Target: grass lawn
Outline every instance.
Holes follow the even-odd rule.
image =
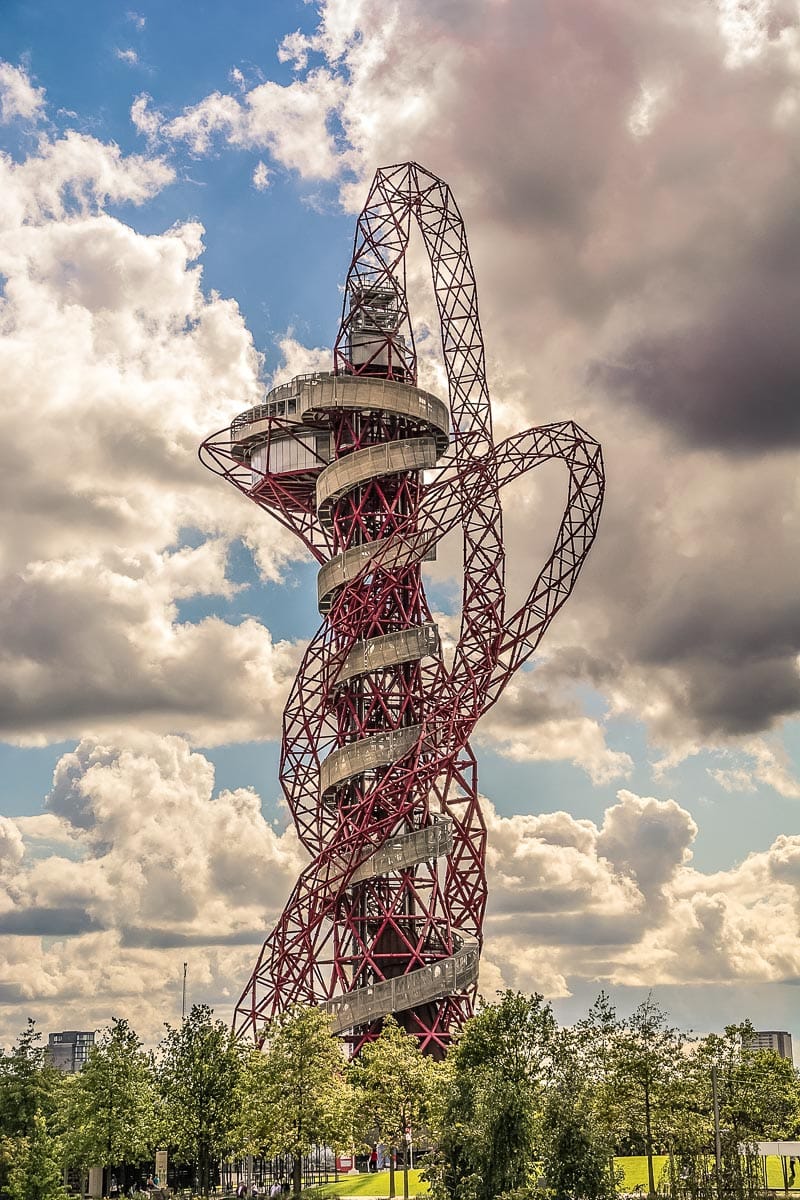
[[[624,1190],[629,1191],[640,1189],[646,1193],[648,1188],[647,1175],[647,1160],[645,1156],[615,1158],[615,1164],[624,1170]],[[769,1188],[783,1191],[784,1183],[780,1159],[774,1155],[767,1158],[768,1184]],[[662,1174],[667,1169],[668,1156],[654,1156],[654,1175],[657,1188]],[[800,1189],[800,1171],[798,1171],[795,1183],[791,1190],[794,1192]]]
[[[372,1174],[365,1173],[351,1176],[336,1183],[322,1186],[309,1193],[317,1200],[338,1197],[389,1197],[389,1174],[388,1170]],[[646,1195],[648,1187],[647,1172],[647,1160],[645,1156],[617,1157],[614,1163],[624,1171],[623,1190],[630,1192],[639,1190]],[[780,1161],[777,1157],[769,1157],[768,1162],[768,1186],[781,1191],[784,1185]],[[409,1172],[409,1192],[411,1196],[422,1195],[428,1191],[428,1185],[420,1179],[421,1173],[415,1170]],[[654,1156],[654,1171],[656,1187],[667,1166],[668,1156]],[[402,1170],[396,1172],[396,1194],[402,1199],[403,1191]],[[800,1171],[798,1171],[796,1184],[792,1191],[796,1193],[800,1186]]]
[[[312,1195],[320,1200],[326,1197],[363,1197],[368,1196],[389,1197],[389,1171],[384,1171],[379,1173],[354,1175],[335,1184],[326,1185],[315,1190]],[[638,1187],[647,1192],[647,1159],[643,1156],[615,1159],[616,1164],[624,1169],[624,1190],[632,1191]],[[409,1171],[409,1191],[411,1195],[419,1195],[428,1191],[428,1185],[422,1181],[418,1171]],[[656,1185],[667,1162],[666,1156],[659,1156],[654,1159]],[[396,1176],[396,1193],[402,1197],[402,1171],[397,1171]]]
[[[389,1177],[391,1173],[387,1170],[375,1173],[364,1173],[351,1176],[334,1184],[324,1185],[309,1193],[318,1200],[322,1200],[326,1197],[389,1197]],[[428,1184],[422,1181],[420,1172],[416,1170],[409,1170],[409,1194],[413,1196],[425,1193],[429,1190]],[[398,1197],[403,1198],[403,1170],[397,1170],[395,1174],[395,1190]]]
[[[615,1166],[622,1168],[624,1175],[623,1189],[627,1191],[641,1189],[646,1193],[648,1189],[647,1162],[646,1156],[615,1157]],[[657,1188],[662,1174],[668,1162],[668,1156],[654,1156],[653,1163],[655,1182]]]
[[[770,1155],[767,1159],[768,1185],[771,1188],[783,1190],[784,1186],[784,1181],[780,1157]],[[791,1190],[796,1192],[800,1187],[800,1170],[796,1170],[796,1178]],[[787,1163],[787,1171],[789,1170],[788,1161]]]

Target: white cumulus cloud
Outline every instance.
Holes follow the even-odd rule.
[[[540,990],[555,997],[567,995],[575,986],[624,986],[719,985],[793,981],[800,970],[800,837],[781,835],[767,851],[752,854],[731,869],[707,874],[691,867],[691,846],[699,830],[690,814],[673,801],[638,796],[623,789],[600,825],[562,813],[503,817],[487,804],[490,892],[482,986],[489,996],[498,985]]]
[[[34,85],[25,69],[4,61],[0,60],[0,124],[9,124],[12,120],[35,121],[39,116],[45,107],[45,89]]]
[[[253,185],[258,191],[266,191],[270,185],[270,173],[263,161],[259,161],[253,173],[252,179]]]
[[[86,739],[59,761],[48,802],[48,817],[0,821],[0,856],[4,864],[0,909],[3,948],[0,954],[0,1021],[4,1037],[12,1038],[20,1012],[31,1012],[52,1025],[60,1005],[80,1003],[82,1028],[102,1024],[124,1010],[145,1036],[157,1037],[160,1022],[168,1012],[178,962],[190,959],[192,996],[224,1005],[243,984],[249,960],[277,914],[304,860],[293,830],[278,834],[262,814],[259,796],[249,790],[215,792],[213,766],[180,738],[126,733],[123,738]],[[43,858],[33,852],[37,837],[54,838],[53,821],[58,827],[58,849]],[[31,820],[48,824],[47,829],[31,827]]]
[[[0,727],[5,737],[25,743],[112,727],[126,718],[163,731],[180,730],[205,741],[276,735],[285,693],[297,667],[298,647],[273,643],[268,630],[251,617],[230,625],[214,617],[191,624],[180,619],[177,605],[191,597],[233,595],[226,573],[231,539],[245,539],[265,576],[277,579],[291,546],[245,499],[225,488],[196,461],[200,441],[261,395],[260,361],[235,302],[202,292],[202,227],[190,222],[148,237],[103,211],[107,202],[139,204],[172,181],[173,170],[157,156],[124,156],[118,148],[72,132],[54,140],[45,139],[21,163],[0,159],[0,269],[5,281],[0,313],[0,428],[2,505],[15,519],[6,522],[0,545],[0,623],[3,646]],[[198,545],[180,547],[181,530],[194,529]]]
[[[86,739],[59,761],[44,815],[0,822],[0,856],[4,866],[0,899],[0,1036],[9,1040],[27,1012],[46,1022],[103,1024],[122,1010],[144,1036],[154,1038],[179,993],[181,962],[190,960],[191,999],[206,1001],[227,1017],[305,860],[292,827],[281,833],[264,817],[254,790],[216,791],[212,764],[180,737],[128,732]],[[592,987],[749,984],[792,980],[800,967],[800,837],[786,835],[731,869],[706,874],[691,867],[691,847],[698,829],[690,814],[674,802],[622,791],[599,824],[564,812],[503,816],[485,799],[490,896],[480,988],[488,996],[502,986],[539,990],[554,998]]]
[[[215,92],[168,121],[153,107],[149,96],[138,96],[131,111],[132,120],[139,131],[152,137],[155,132],[168,143],[185,143],[194,155],[206,155],[220,141],[242,148],[268,151],[275,163],[298,172],[303,179],[328,178],[337,174],[347,158],[338,145],[332,123],[338,112],[345,93],[344,82],[334,72],[320,68],[285,86],[269,80],[239,95]],[[233,80],[239,93],[241,80]]]

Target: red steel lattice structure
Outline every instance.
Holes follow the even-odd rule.
[[[354,1051],[379,1031],[383,1016],[392,1012],[429,1053],[441,1054],[473,1007],[486,896],[485,829],[478,800],[476,762],[468,741],[477,720],[497,700],[513,673],[533,654],[550,622],[571,593],[597,530],[604,487],[600,446],[571,421],[534,428],[494,444],[474,277],[462,219],[447,184],[413,162],[379,169],[358,222],[332,372],[296,377],[202,445],[201,459],[297,535],[320,564],[317,601],[325,620],[305,652],[284,713],[280,778],[300,838],[310,857],[236,1007],[235,1030],[259,1039],[264,1022],[294,1002],[324,1003]],[[566,464],[569,482],[566,508],[550,555],[519,610],[506,615],[500,491],[504,485],[553,458]],[[449,406],[416,386],[416,351],[406,298],[405,261],[413,217],[430,258],[449,392]],[[464,577],[460,634],[448,666],[421,581],[421,565],[447,531],[462,530]]]

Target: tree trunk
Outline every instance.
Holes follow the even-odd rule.
[[[647,1157],[649,1195],[651,1199],[655,1197],[655,1187],[653,1161],[653,1148],[651,1118],[651,1108],[649,1082],[646,1081],[644,1091],[645,1114],[646,1153]]]
[[[199,1158],[199,1179],[200,1191],[203,1196],[208,1196],[209,1192],[208,1169],[208,1156],[205,1147],[201,1147]]]
[[[389,1196],[390,1200],[394,1200],[396,1195],[395,1184],[395,1149],[390,1146],[389,1151],[389,1165],[390,1169],[389,1186]]]
[[[403,1192],[404,1200],[409,1200],[409,1173],[408,1150],[408,1145],[407,1142],[404,1151],[403,1180]]]
[[[302,1157],[300,1154],[293,1156],[292,1165],[292,1179],[293,1195],[298,1198],[302,1190]]]

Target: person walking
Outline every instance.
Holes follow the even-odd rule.
[[[368,1162],[368,1168],[370,1173],[375,1173],[378,1169],[378,1156],[377,1145],[373,1143]]]

